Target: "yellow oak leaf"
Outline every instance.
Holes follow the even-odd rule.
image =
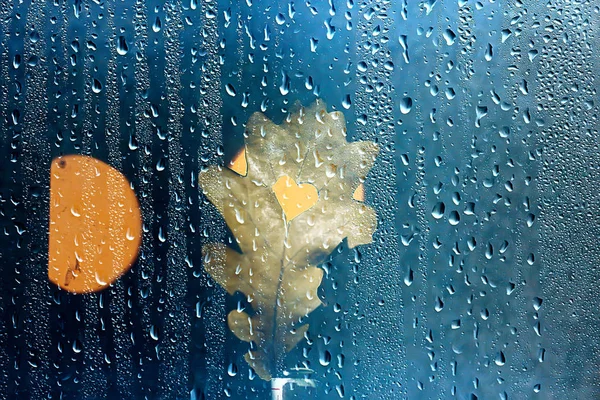
[[[229,293],[241,292],[246,296],[251,309],[230,311],[227,325],[240,340],[253,343],[245,359],[261,378],[267,380],[283,371],[285,355],[301,341],[309,328],[303,319],[321,304],[317,291],[324,273],[318,266],[346,238],[349,248],[370,243],[377,224],[376,212],[362,201],[362,185],[378,154],[378,145],[368,141],[347,142],[345,117],[339,112],[328,113],[324,102],[317,100],[314,104],[289,115],[281,125],[277,125],[260,113],[253,114],[247,123],[245,151],[240,153],[247,165],[236,164],[236,171],[245,172],[245,177],[227,168],[212,166],[199,173],[199,186],[223,216],[235,238],[241,253],[223,244],[210,244],[203,247],[204,269]]]

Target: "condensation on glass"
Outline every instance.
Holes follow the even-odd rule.
[[[287,398],[478,399],[550,399],[599,397],[596,292],[600,254],[596,247],[600,212],[597,190],[599,166],[597,92],[599,7],[593,0],[404,0],[240,1],[209,0],[1,1],[0,6],[0,144],[1,289],[0,294],[0,399],[271,399],[285,386]]]

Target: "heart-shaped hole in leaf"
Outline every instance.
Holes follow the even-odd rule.
[[[301,184],[297,184],[291,177],[284,175],[278,179],[276,183],[271,187],[274,193],[285,214],[287,222],[289,222],[299,215],[306,211],[316,204],[318,200],[318,192],[315,186],[307,183]]]

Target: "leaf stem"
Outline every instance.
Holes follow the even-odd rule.
[[[276,377],[284,369],[285,347],[284,345],[278,345],[278,337],[277,332],[279,327],[278,322],[278,317],[279,299],[282,293],[283,276],[285,272],[286,263],[285,258],[287,250],[286,244],[288,236],[289,223],[285,220],[285,215],[283,215],[283,219],[285,227],[285,233],[283,250],[280,263],[280,271],[277,286],[277,290],[275,300],[273,307],[273,318],[271,338],[272,348],[272,358],[271,373],[272,377]]]

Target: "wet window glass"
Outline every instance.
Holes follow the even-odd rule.
[[[112,399],[530,399],[595,398],[599,397],[597,322],[598,249],[600,160],[596,73],[600,68],[597,21],[600,7],[592,0],[312,0],[308,1],[142,0],[0,1],[0,274],[0,398],[87,400]]]

